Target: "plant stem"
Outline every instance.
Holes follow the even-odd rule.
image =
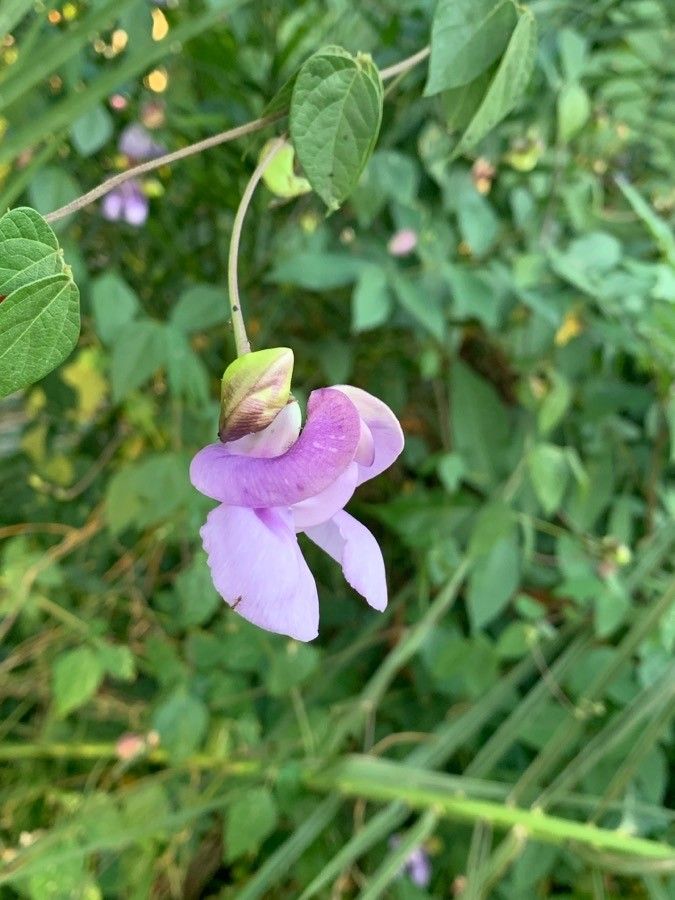
[[[405,73],[427,58],[431,52],[431,48],[428,46],[407,58],[382,70],[380,74],[383,81],[388,80],[397,76]]]
[[[217,134],[175,151],[137,165],[106,180],[81,196],[45,216],[47,222],[55,222],[91,204],[109,192],[127,181],[201,152],[258,131],[284,117],[284,112],[255,119],[242,125]],[[398,75],[404,74],[429,56],[430,48],[426,47],[409,57],[381,71],[382,81],[390,80]]]
[[[250,352],[250,344],[248,340],[242,312],[238,286],[238,259],[241,236],[244,219],[256,188],[266,169],[277,154],[285,145],[285,137],[281,137],[275,140],[261,160],[246,186],[234,219],[230,243],[228,261],[228,284],[232,323],[236,348],[238,358]]]
[[[89,205],[125,182],[151,172],[163,166],[168,165],[217,146],[237,139],[260,130],[281,118],[281,113],[257,119],[199,141],[188,146],[137,165],[106,180],[88,192],[45,216],[47,223],[57,221]]]

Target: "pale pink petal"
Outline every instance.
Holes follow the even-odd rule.
[[[352,462],[358,444],[360,431],[359,416],[355,406],[343,391],[323,389],[312,393],[309,398],[307,422],[298,439],[285,454],[274,458],[255,458],[231,454],[225,444],[212,444],[197,453],[190,466],[190,477],[194,486],[205,495],[228,505],[256,508],[287,507],[314,496],[330,486]]]
[[[353,402],[361,418],[371,433],[374,447],[374,457],[370,464],[360,464],[358,485],[373,478],[391,466],[400,454],[404,445],[404,436],[398,420],[392,411],[385,403],[362,389],[347,385],[334,385],[334,389],[341,391]]]
[[[385,610],[387,603],[387,591],[385,569],[381,551],[376,539],[364,525],[343,510],[334,515],[332,519],[320,525],[306,529],[307,536],[341,565],[345,578],[352,587],[364,597],[370,606],[379,611]]]
[[[418,241],[417,233],[411,229],[402,229],[394,234],[388,243],[388,252],[393,256],[405,256],[411,253],[417,245]]]
[[[316,495],[298,503],[292,507],[293,518],[296,531],[302,531],[312,526],[318,525],[328,520],[337,512],[341,510],[351,498],[357,486],[358,468],[356,462],[352,462],[344,472],[328,487]]]
[[[230,453],[258,458],[270,458],[277,457],[285,453],[296,441],[299,435],[301,426],[301,413],[299,405],[295,400],[286,405],[266,428],[259,432],[251,434],[225,444]]]
[[[303,641],[313,640],[318,634],[318,598],[315,582],[301,554],[295,534],[290,511],[286,509],[255,510],[221,505],[210,512],[201,533],[214,585],[221,596],[238,614],[259,627]]]

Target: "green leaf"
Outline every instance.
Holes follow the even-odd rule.
[[[483,72],[469,83],[453,89],[445,91],[439,97],[440,104],[445,116],[446,125],[448,132],[463,131],[468,126],[482,102],[496,70],[496,65]]]
[[[399,304],[415,321],[419,325],[441,343],[445,336],[445,315],[437,299],[426,290],[422,283],[398,273],[393,279],[392,287]]]
[[[585,89],[578,82],[571,82],[563,85],[559,94],[557,110],[558,120],[558,134],[561,141],[566,142],[572,139],[583,127],[589,119],[591,111],[590,99]]]
[[[508,534],[498,539],[487,553],[479,559],[469,575],[466,600],[469,617],[473,632],[479,631],[488,624],[502,612],[520,584],[520,555],[516,529],[512,528]]]
[[[352,331],[357,333],[377,327],[383,324],[388,320],[392,306],[392,299],[387,284],[387,279],[382,269],[376,266],[372,266],[364,269],[359,278],[352,295]]]
[[[29,385],[43,377],[67,357],[77,342],[80,323],[78,289],[67,274],[44,278],[32,284],[27,284],[12,293],[0,305],[0,396],[4,396]]]
[[[326,47],[309,58],[301,68],[293,89],[290,116],[290,132],[298,158],[311,185],[331,210],[336,210],[354,188],[374,149],[382,119],[383,89],[379,72],[369,56],[358,54],[355,58],[340,47]]]
[[[112,396],[115,402],[122,400],[133,390],[143,385],[166,361],[165,326],[149,319],[130,323],[122,328],[115,339],[112,355],[111,370]]]
[[[501,316],[501,303],[494,288],[483,274],[462,266],[448,265],[445,270],[452,290],[453,298],[453,317],[464,318],[474,318],[481,322],[488,328],[498,328]]]
[[[460,453],[466,465],[465,480],[482,489],[492,486],[508,466],[505,451],[510,445],[511,431],[508,417],[493,388],[463,364],[458,362],[453,367],[450,382],[450,397],[451,431],[456,452]]]
[[[103,643],[97,647],[97,654],[102,667],[105,671],[105,673],[116,679],[126,681],[130,681],[134,679],[136,673],[135,660],[132,651],[126,646]]]
[[[72,201],[82,193],[79,185],[74,178],[62,169],[54,167],[48,167],[38,171],[30,185],[29,194],[32,204],[38,212],[44,215]],[[62,229],[71,220],[72,214],[60,220],[55,226],[56,231]]]
[[[0,294],[6,296],[18,288],[52,275],[64,274],[65,266],[56,235],[38,212],[27,207],[10,210],[0,220]]]
[[[174,397],[182,397],[189,402],[202,406],[209,402],[209,377],[207,369],[202,361],[192,348],[185,334],[174,326],[170,325],[165,328],[167,374],[170,391]]]
[[[568,481],[569,469],[566,452],[553,444],[541,443],[530,449],[527,460],[530,477],[536,494],[545,512],[549,515],[558,509],[562,501]]]
[[[115,473],[108,485],[105,503],[106,519],[111,530],[118,534],[132,525],[141,528],[161,522],[174,514],[192,498],[193,494],[188,477],[188,460],[180,454],[166,453],[146,456],[136,464],[128,464]]]
[[[224,840],[225,846],[225,859],[229,862],[238,858],[247,853],[256,851],[262,842],[275,828],[278,818],[277,806],[272,793],[265,787],[258,787],[248,790],[233,801],[227,811]]]
[[[315,672],[319,664],[319,654],[315,648],[306,644],[295,642],[288,642],[274,656],[266,673],[266,685],[270,693],[274,696],[282,696],[305,681]]]
[[[169,698],[157,708],[153,717],[153,726],[160,734],[161,746],[166,750],[173,762],[179,762],[190,756],[200,745],[206,732],[208,721],[208,710],[202,701],[187,692],[184,687],[179,687]]]
[[[454,152],[455,156],[475,145],[500,121],[514,109],[530,78],[534,67],[537,28],[535,18],[529,9],[522,8],[518,21],[502,58],[482,101],[458,142]]]
[[[71,129],[71,139],[76,148],[82,156],[90,156],[106,144],[113,132],[113,120],[107,110],[102,104],[98,104],[86,112],[75,121]]]
[[[630,597],[623,586],[614,580],[610,580],[594,597],[594,625],[596,635],[600,638],[606,638],[615,631],[624,621],[630,609]]]
[[[286,283],[296,285],[306,289],[319,291],[332,289],[353,283],[371,263],[345,254],[322,252],[300,252],[282,260],[275,266],[270,276],[270,280],[277,283]]]
[[[512,0],[441,0],[437,5],[433,20],[428,78],[424,93],[429,96],[469,83],[500,57],[517,22],[516,8]]]
[[[90,647],[80,647],[58,657],[53,667],[53,673],[52,688],[56,713],[58,717],[63,717],[73,710],[79,708],[95,694],[103,678],[104,670],[100,657]]]
[[[171,311],[170,320],[175,327],[186,333],[191,333],[208,329],[216,325],[222,324],[230,320],[227,293],[221,288],[206,284],[196,284],[184,291]]]
[[[569,406],[572,399],[572,390],[567,380],[559,372],[553,372],[550,377],[550,387],[539,408],[537,416],[538,428],[543,435],[548,434],[561,420]]]
[[[186,627],[204,624],[211,618],[222,602],[213,585],[205,554],[199,553],[194,559],[190,566],[182,571],[176,579],[175,586],[180,603],[178,615],[180,624]]]
[[[578,81],[587,66],[588,44],[587,39],[579,33],[568,28],[563,28],[560,32],[557,39],[560,58],[565,79],[570,82]]]
[[[134,319],[140,309],[140,305],[137,295],[121,277],[114,272],[107,272],[94,280],[91,287],[91,302],[96,330],[102,342],[106,344],[112,344],[121,330]]]

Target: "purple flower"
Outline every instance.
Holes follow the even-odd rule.
[[[246,619],[264,629],[307,641],[317,637],[319,612],[316,583],[300,551],[296,534],[301,531],[339,563],[348,582],[373,608],[382,611],[388,602],[383,556],[372,533],[343,509],[359,485],[387,469],[400,454],[404,441],[401,428],[393,412],[380,400],[358,388],[340,385],[312,392],[308,402],[306,423],[302,431],[298,403],[292,400],[264,430],[227,443],[210,444],[195,455],[190,468],[190,480],[200,492],[222,504],[210,512],[201,533],[215,587],[228,604]]]
[[[102,204],[102,215],[110,221],[124,220],[129,224],[137,227],[143,225],[148,218],[149,204],[141,183],[138,179],[132,178],[109,192],[104,198]],[[149,132],[141,124],[132,124],[123,129],[118,142],[118,148],[129,160],[132,164],[157,157],[163,153],[165,148],[153,140]]]
[[[425,888],[430,884],[432,874],[430,857],[421,845],[413,849],[409,854],[405,861],[402,871],[406,873],[414,884],[421,888]],[[395,835],[390,838],[389,842],[390,848],[395,849],[400,845],[401,839],[399,835]]]
[[[108,193],[102,201],[102,214],[109,221],[125,220],[128,224],[135,226],[142,226],[148,218],[149,204],[138,179],[130,179]]]
[[[128,126],[122,131],[118,143],[118,150],[133,161],[138,162],[158,157],[165,152],[164,146],[154,141],[150,133],[140,124],[135,123]]]

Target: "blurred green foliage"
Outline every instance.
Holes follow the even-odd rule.
[[[296,356],[294,394],[346,380],[381,396],[401,418],[408,442],[401,463],[361,492],[353,505],[383,543],[392,602],[382,617],[361,605],[330,560],[303,546],[321,588],[322,636],[310,646],[258,631],[224,607],[212,586],[197,534],[210,504],[188,484],[189,457],[217,434],[219,379],[230,358],[225,261],[234,212],[263,142],[283,125],[157,171],[143,183],[151,211],[143,228],[105,221],[97,204],[54,224],[82,299],[82,333],[74,355],[37,385],[0,401],[0,708],[0,897],[61,898],[333,897],[665,898],[674,896],[673,738],[675,618],[675,402],[674,75],[672,7],[666,0],[533,0],[526,9],[508,2],[442,3],[432,30],[433,2],[296,2],[77,0],[50,5],[4,0],[0,7],[0,203],[51,211],[124,166],[116,142],[124,125],[142,120],[169,150],[259,116],[299,66],[325,44],[369,53],[382,69],[443,38],[448,53],[387,82],[379,143],[351,196],[330,218],[316,193],[282,201],[261,187],[245,225],[240,266],[249,333],[255,347],[291,346]],[[400,870],[408,850],[421,842],[431,857],[432,881],[423,889]],[[486,9],[486,19],[458,30],[450,13]],[[391,238],[404,229],[414,232],[417,246],[397,256]],[[343,191],[322,169],[327,203]]]

